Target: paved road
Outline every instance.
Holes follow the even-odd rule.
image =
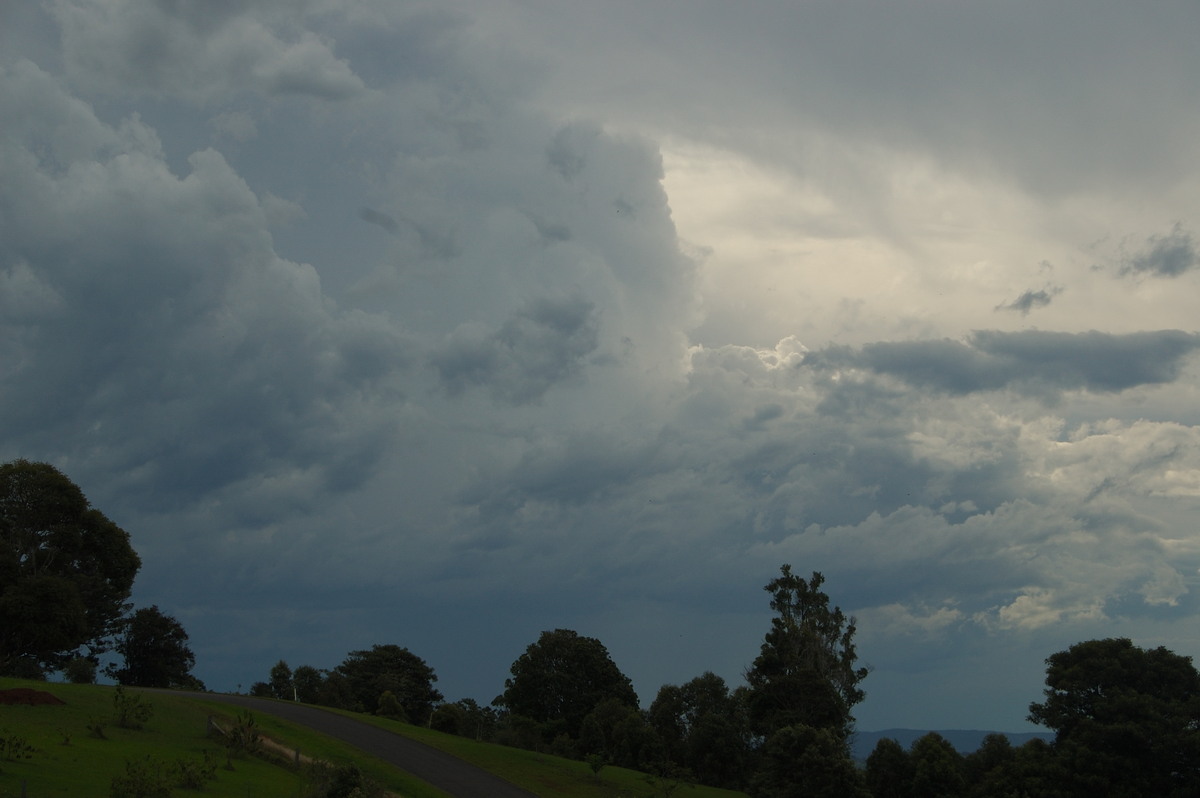
[[[457,798],[533,798],[532,794],[484,770],[434,748],[356,719],[308,705],[262,699],[247,696],[204,693],[195,697],[231,704],[278,717],[313,729],[321,733],[341,740],[369,754],[376,756]]]

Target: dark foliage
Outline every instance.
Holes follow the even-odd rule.
[[[1145,651],[1123,638],[1084,641],[1049,657],[1044,702],[1031,704],[1029,719],[1056,731],[1054,755],[1067,774],[1068,787],[1073,795],[1103,794],[1119,798],[1146,795],[1167,796],[1200,795],[1200,678],[1189,657],[1178,655],[1162,647]]]
[[[156,605],[138,610],[124,622],[115,647],[124,660],[124,667],[111,666],[105,671],[122,685],[168,688],[204,689],[204,685],[190,673],[196,658],[187,644],[188,636],[181,624],[174,618],[161,612]]]
[[[722,678],[709,671],[680,686],[663,685],[649,710],[649,720],[667,757],[672,761],[688,769],[700,783],[738,790],[744,785],[751,753],[749,723],[746,711],[747,692],[743,690],[731,692]]]
[[[581,636],[570,630],[544,631],[537,642],[531,644],[511,668],[512,677],[506,680],[501,702],[509,712],[532,720],[542,725],[542,738],[549,742],[562,734],[572,740],[578,740],[584,719],[607,698],[633,708],[638,707],[638,699],[630,681],[617,667],[600,640]]]
[[[889,738],[884,738],[879,740],[866,762],[865,779],[868,788],[874,798],[913,798],[913,790],[912,786],[914,770],[910,756],[897,741]]]
[[[386,692],[391,692],[409,722],[426,724],[432,713],[434,704],[442,699],[442,694],[431,685],[438,679],[432,668],[422,659],[405,648],[390,644],[376,645],[369,650],[352,651],[325,681],[320,703],[366,712],[378,711],[380,698]]]
[[[772,595],[770,606],[777,613],[761,647],[760,653],[747,673],[751,730],[763,737],[768,737],[779,729],[795,725],[834,730],[845,738],[853,729],[853,720],[850,711],[865,695],[858,685],[869,674],[866,668],[856,667],[857,656],[853,640],[856,630],[854,618],[844,615],[839,607],[831,607],[828,595],[820,590],[825,578],[816,571],[808,581],[793,574],[790,565],[781,566],[781,574],[763,588]]]
[[[0,466],[0,674],[29,675],[30,666],[52,671],[60,669],[86,644],[93,654],[104,651],[118,621],[122,617],[140,562],[127,533],[90,505],[78,486],[50,464],[17,460]]]
[[[846,741],[836,730],[815,728],[807,726],[789,726],[774,732],[764,746],[760,764],[751,782],[750,793],[755,798],[868,798],[862,775],[852,759]]]

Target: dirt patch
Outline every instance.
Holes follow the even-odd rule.
[[[66,703],[50,693],[29,688],[14,688],[0,691],[0,705],[30,705],[34,706],[51,705],[62,705]]]

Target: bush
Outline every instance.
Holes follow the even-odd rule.
[[[217,766],[211,751],[205,751],[201,761],[177,759],[174,770],[174,781],[176,786],[189,789],[201,789],[209,782],[216,779]]]
[[[152,716],[154,711],[153,705],[138,694],[126,694],[122,686],[117,686],[114,696],[114,706],[116,723],[120,728],[136,729],[142,729]]]
[[[310,795],[314,798],[383,798],[387,793],[381,785],[368,777],[355,765],[349,764],[335,767],[326,763],[314,762],[309,771],[312,782],[312,791]]]
[[[90,718],[86,726],[86,727],[92,737],[99,739],[108,739],[104,731],[104,721],[94,718]]]
[[[77,684],[95,684],[97,671],[97,662],[84,657],[75,657],[66,664],[63,669],[63,674],[70,683]]]
[[[36,750],[32,747],[24,736],[4,730],[0,730],[0,761],[16,761],[24,759],[31,759]]]
[[[0,671],[0,676],[4,676],[34,681],[46,681],[46,674],[41,665],[34,658],[22,656],[10,661],[8,665]]]
[[[261,747],[261,737],[254,716],[249,711],[239,714],[237,719],[228,732],[227,743],[231,753],[236,756],[257,754]]]
[[[110,785],[109,798],[169,798],[173,788],[172,779],[163,762],[148,757],[135,762],[127,761],[125,774],[113,778]]]
[[[378,700],[378,707],[376,714],[379,716],[404,722],[408,722],[408,718],[402,705],[391,690],[386,690],[380,696]]]

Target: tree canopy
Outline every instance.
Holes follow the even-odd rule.
[[[392,644],[376,645],[369,650],[353,651],[330,675],[330,679],[343,681],[344,689],[352,703],[348,708],[369,712],[379,710],[381,696],[386,692],[390,692],[403,712],[403,717],[412,723],[425,723],[431,716],[434,704],[444,697],[432,684],[438,680],[434,670],[422,659],[405,648]]]
[[[1200,794],[1200,678],[1189,657],[1178,655],[1163,647],[1145,651],[1123,637],[1080,642],[1047,658],[1045,701],[1030,705],[1029,720],[1056,731],[1055,755],[1067,768],[1073,795],[1105,794],[1111,796],[1179,796]]]
[[[125,662],[122,668],[110,667],[107,672],[122,685],[149,687],[203,689],[203,684],[190,672],[195,663],[195,656],[187,644],[188,636],[182,625],[173,617],[162,613],[156,605],[136,610],[123,624],[123,629],[117,640],[115,649]]]
[[[790,565],[784,564],[779,575],[763,588],[771,594],[770,606],[777,614],[746,677],[750,690],[750,718],[754,732],[767,737],[778,729],[798,724],[833,730],[844,737],[851,732],[853,719],[849,711],[866,696],[858,684],[868,675],[868,668],[856,666],[857,655],[853,640],[856,630],[855,619],[846,616],[838,606],[831,607],[829,596],[820,590],[825,578],[815,571],[809,581],[793,574]]]
[[[104,650],[124,612],[140,562],[127,533],[90,505],[81,490],[55,466],[21,459],[0,466],[0,673],[59,669],[86,644],[93,653]]]
[[[670,759],[691,771],[701,783],[737,789],[743,783],[750,754],[750,735],[745,711],[744,690],[731,692],[723,678],[710,671],[680,686],[668,685],[661,687],[649,710],[649,720]]]
[[[598,639],[581,636],[573,630],[557,629],[542,633],[511,666],[511,677],[506,680],[501,702],[510,712],[546,725],[546,735],[552,737],[561,733],[577,740],[584,720],[603,700],[611,698],[631,707],[638,707],[638,699],[631,682],[616,666],[604,645]]]

